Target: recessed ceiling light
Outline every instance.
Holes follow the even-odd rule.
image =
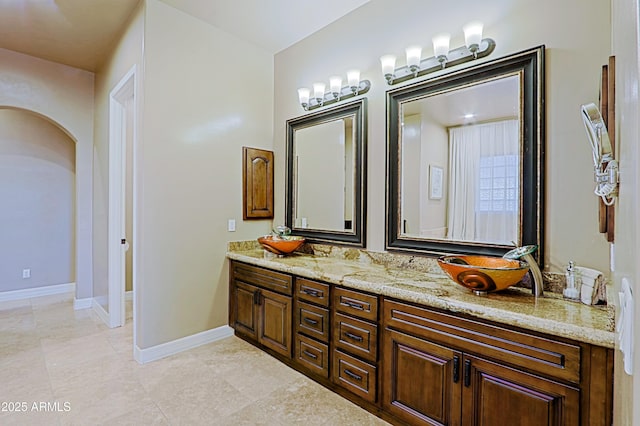
[[[464,117],[465,119],[469,119],[474,117],[475,115],[471,113],[467,114],[465,114]]]

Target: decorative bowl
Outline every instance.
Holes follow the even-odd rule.
[[[305,241],[305,238],[300,236],[280,236],[266,235],[257,239],[264,249],[278,255],[287,255],[292,253],[303,245]]]
[[[443,256],[438,259],[438,263],[441,268],[452,280],[479,295],[483,295],[489,292],[493,292],[503,290],[521,281],[524,276],[529,270],[529,266],[526,262],[518,260],[487,256],[469,255],[460,255],[458,256]]]

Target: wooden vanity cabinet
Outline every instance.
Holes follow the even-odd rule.
[[[328,284],[303,278],[296,277],[294,289],[294,351],[294,361],[296,365],[310,374],[327,379],[329,375],[329,362],[330,354],[329,350],[330,330],[330,285]]]
[[[415,304],[291,275],[231,260],[229,322],[237,335],[251,342],[330,389],[392,423],[408,425],[590,425],[607,426],[612,424],[613,367],[613,350]]]
[[[601,365],[593,365],[582,356],[593,351],[593,347],[517,331],[496,325],[464,318],[455,315],[385,299],[383,303],[382,372],[382,405],[386,411],[405,422],[418,425],[495,425],[499,424],[548,425],[611,424],[610,405],[611,392],[590,385],[591,376],[598,370],[604,384],[612,373],[606,362]]]
[[[230,281],[230,288],[229,323],[235,329],[236,333],[260,344],[287,358],[291,358],[292,344],[292,277],[281,273],[258,267],[237,262],[231,262]]]
[[[376,402],[378,398],[378,296],[339,287],[335,287],[333,291],[332,356],[331,376],[333,383],[346,389],[365,400],[372,403]]]

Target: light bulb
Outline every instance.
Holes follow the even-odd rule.
[[[325,84],[326,83],[319,82],[313,84],[314,97],[320,104],[324,98]]]
[[[420,64],[422,51],[422,46],[411,46],[406,49],[406,57],[407,65],[411,71],[415,74],[420,68]]]
[[[299,101],[302,106],[306,109],[309,103],[310,91],[308,88],[299,88],[298,91]]]
[[[433,37],[433,42],[434,54],[440,63],[441,61],[443,68],[446,62],[449,51],[450,35],[448,34],[440,34]]]
[[[334,76],[330,77],[330,89],[332,93],[336,99],[339,99],[341,93],[342,85],[342,78],[339,76]]]
[[[464,32],[465,36],[465,43],[470,52],[474,53],[474,57],[479,48],[482,38],[483,24],[479,22],[471,22],[463,27]]]
[[[347,76],[348,84],[352,90],[354,94],[357,94],[360,82],[360,71],[358,70],[351,70],[347,72]]]
[[[382,72],[388,84],[391,84],[395,76],[395,67],[396,57],[393,55],[383,55],[380,59],[381,62]]]

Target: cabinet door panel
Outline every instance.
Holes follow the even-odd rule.
[[[257,290],[256,287],[241,282],[235,281],[232,287],[234,304],[233,326],[237,332],[257,339],[257,312],[254,295]]]
[[[510,368],[485,360],[465,355],[464,360],[465,366],[469,364],[468,372],[470,376],[463,389],[463,425],[487,426],[501,424],[517,424],[521,426],[579,425],[579,390],[562,384]]]
[[[272,292],[265,290],[260,290],[260,295],[259,307],[261,312],[258,339],[262,344],[287,357],[291,357],[292,315],[291,298]]]
[[[384,408],[399,418],[411,424],[424,425],[455,425],[460,423],[461,392],[460,383],[461,378],[460,369],[461,353],[393,330],[385,329],[383,335],[383,404]]]

